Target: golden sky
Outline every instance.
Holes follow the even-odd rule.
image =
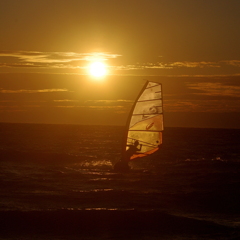
[[[211,0],[207,1],[193,0],[137,0],[122,1],[92,0],[87,1],[75,0],[9,0],[0,2],[0,122],[28,122],[51,123],[97,124],[124,125],[134,100],[144,83],[144,79],[161,82],[163,87],[165,126],[204,127],[229,127],[240,128],[240,14],[240,2],[236,0]],[[107,65],[107,75],[99,80],[89,75],[89,64],[97,59]]]

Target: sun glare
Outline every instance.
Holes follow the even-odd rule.
[[[90,75],[94,77],[99,78],[106,76],[107,72],[106,66],[103,62],[97,61],[96,62],[92,62],[89,67],[89,71]]]

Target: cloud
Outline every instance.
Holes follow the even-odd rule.
[[[65,74],[69,73],[73,74],[84,75],[88,74],[87,69],[90,61],[97,60],[104,61],[108,61],[108,65],[109,75],[116,75],[155,76],[167,74],[178,75],[194,75],[192,76],[201,75],[225,75],[230,73],[235,74],[239,74],[240,60],[207,61],[162,61],[150,62],[152,61],[144,62],[138,62],[138,59],[129,61],[126,64],[126,58],[118,58],[123,55],[105,52],[91,52],[87,53],[67,52],[51,52],[29,51],[0,51],[0,68],[4,71],[20,72],[23,71],[36,72],[58,73]],[[168,70],[168,72],[164,72],[163,70]]]
[[[70,104],[68,103],[78,103],[74,105],[71,106],[78,107],[83,107],[100,109],[101,108],[108,108],[123,107],[127,107],[132,106],[133,102],[132,100],[84,100],[86,101],[72,100],[65,99],[63,100],[54,100],[54,102]],[[64,105],[62,105],[60,106],[64,107]]]
[[[170,100],[165,100],[164,103],[164,111],[167,112],[207,112],[211,113],[228,112],[239,112],[240,110],[240,100],[231,99],[213,100],[209,100],[187,99],[183,100],[174,99]]]
[[[67,92],[70,90],[66,89],[46,89],[30,90],[26,89],[12,90],[0,89],[0,93],[5,93],[7,94],[11,93],[9,94],[14,93],[42,93],[57,92]]]
[[[34,68],[38,67],[42,67],[42,65],[36,65],[35,63],[35,65],[32,63],[0,63],[0,67],[19,67],[17,68],[25,67],[23,68],[29,67],[27,68],[36,67]]]
[[[29,51],[0,51],[0,61],[2,57],[2,61],[0,63],[0,67],[49,67],[68,68],[81,67],[80,61],[86,61],[101,60],[103,61],[111,59],[115,59],[121,56],[120,54],[114,54],[106,52],[92,52],[88,53],[66,52],[51,52]],[[206,61],[187,61],[165,62],[152,62],[129,64],[125,65],[123,64],[116,66],[111,66],[116,70],[124,70],[147,69],[161,69],[184,68],[220,68],[222,64],[235,66],[240,68],[240,60],[229,60],[227,61],[212,62]]]
[[[127,100],[119,99],[117,100],[86,100],[85,103],[87,105],[95,105],[97,106],[102,105],[102,106],[106,105],[110,106],[108,105],[115,105],[113,106],[120,105],[128,105],[133,103],[133,101],[131,100]]]
[[[200,82],[196,83],[186,83],[187,87],[190,89],[192,89],[200,91],[200,92],[194,94],[201,95],[217,96],[226,97],[234,97],[239,98],[240,96],[240,86],[227,85],[223,83],[217,82]]]
[[[236,67],[240,67],[240,60],[231,60],[227,61],[221,61],[224,63],[228,65],[235,66]]]
[[[208,62],[202,61],[198,62],[184,61],[181,62],[179,61],[177,62],[169,62],[167,63],[159,62],[155,64],[153,63],[147,63],[145,66],[145,68],[160,68],[160,69],[164,68],[168,69],[177,68],[206,68],[204,67],[211,68],[219,68],[220,66],[219,62]]]
[[[61,104],[55,106],[55,107],[60,108],[67,108],[65,109],[78,108],[83,109],[86,111],[103,111],[115,113],[119,114],[123,114],[128,113],[134,101],[130,100],[124,100],[120,99],[116,100],[91,100],[79,101],[76,103],[75,100],[70,100],[66,99],[64,100],[55,100],[53,101]],[[75,102],[74,104],[71,104],[71,102]]]
[[[95,52],[89,53],[64,52],[50,52],[28,51],[0,51],[0,60],[2,57],[2,60],[0,64],[1,67],[51,67],[68,68],[75,67],[80,64],[79,61],[88,61],[99,60],[104,61],[110,59],[116,58],[122,55],[117,54]],[[4,60],[6,62],[2,62]]]
[[[184,61],[182,62],[176,62],[170,63],[167,65],[174,67],[179,67],[196,68],[212,67],[216,68],[215,67],[219,68],[220,66],[218,62],[207,62],[203,61],[197,62],[192,62]]]
[[[166,62],[162,61],[150,62],[134,62],[126,64],[122,58],[118,58],[123,55],[104,52],[92,52],[88,53],[66,52],[52,52],[30,51],[0,51],[0,65],[1,71],[23,72],[23,71],[43,73],[44,72],[51,73],[70,74],[87,75],[88,73],[87,69],[90,61],[96,60],[107,61],[109,75],[119,75],[142,76],[156,76],[168,74],[177,75],[190,75],[194,76],[201,75],[220,75],[229,74],[229,70],[234,74],[238,74],[238,69],[240,66],[240,60],[212,61],[178,61]],[[167,72],[163,70],[168,70]]]
[[[55,102],[79,102],[79,100],[65,99],[61,99],[63,100],[52,100]]]
[[[165,90],[164,95],[164,99],[163,103],[165,112],[208,112],[219,113],[240,112],[240,88],[239,77],[235,76],[230,76],[224,77],[191,77],[173,78],[168,81],[164,81]]]
[[[158,62],[154,63],[150,62],[138,64],[116,66],[115,69],[116,70],[133,70],[152,69],[165,69],[184,68],[220,68],[223,63],[226,63],[224,62],[211,62],[201,61],[197,62],[187,61],[179,61],[175,62]]]

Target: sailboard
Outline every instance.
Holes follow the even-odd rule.
[[[123,158],[126,157],[127,150],[137,142],[142,147],[127,160],[131,161],[140,158],[145,157],[157,151],[162,143],[162,133],[164,129],[163,122],[163,106],[162,91],[162,87],[161,83],[147,81],[143,87],[133,106],[128,118],[126,126],[126,133],[123,141],[122,156]]]

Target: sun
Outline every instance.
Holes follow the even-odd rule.
[[[96,62],[92,62],[89,67],[89,71],[90,75],[94,77],[99,78],[103,77],[107,75],[107,67],[104,63],[99,61],[94,61]]]

